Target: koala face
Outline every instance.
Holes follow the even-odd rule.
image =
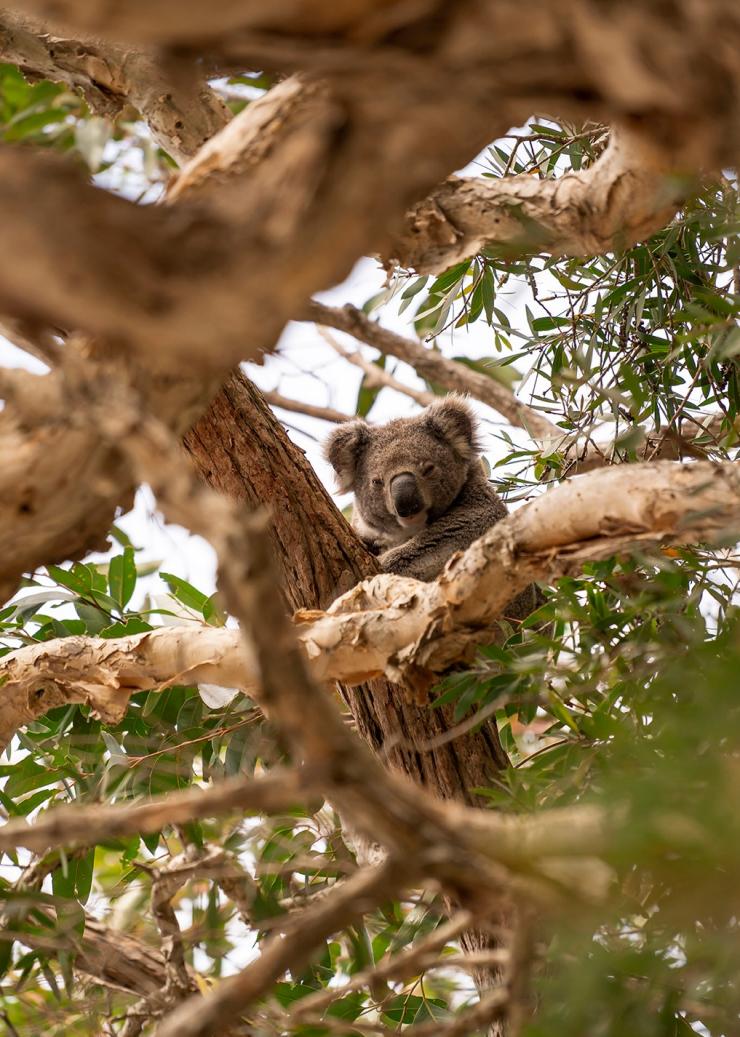
[[[339,490],[353,490],[355,495],[354,524],[360,534],[384,547],[395,546],[409,539],[448,510],[460,492],[479,453],[474,415],[463,398],[451,395],[433,404],[415,417],[394,420],[384,426],[372,427],[362,421],[352,421],[338,427],[330,436],[326,446],[326,457],[337,473]]]

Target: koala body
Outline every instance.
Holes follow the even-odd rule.
[[[486,478],[481,462],[475,416],[463,397],[451,395],[436,402],[414,417],[394,420],[383,426],[371,426],[359,419],[339,426],[327,440],[326,456],[336,472],[341,491],[354,490],[353,526],[371,551],[378,555],[383,570],[427,581],[435,579],[454,552],[464,549],[507,514],[506,508]]]

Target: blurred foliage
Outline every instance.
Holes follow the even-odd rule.
[[[608,859],[618,879],[607,908],[586,909],[573,890],[572,909],[542,921],[536,935],[532,982],[538,1013],[524,1026],[525,1037],[672,1037],[735,1034],[740,1010],[737,876],[740,872],[740,815],[735,797],[740,753],[740,629],[736,606],[738,557],[733,548],[709,551],[696,547],[599,562],[547,589],[542,609],[501,645],[483,648],[472,669],[452,674],[437,687],[435,705],[451,704],[457,719],[495,715],[513,766],[483,793],[491,809],[517,814],[592,801],[609,809],[620,835]],[[368,309],[384,304],[414,313],[417,330],[435,347],[519,390],[575,440],[604,425],[617,443],[613,460],[634,460],[638,426],[668,435],[720,415],[720,427],[698,441],[696,453],[734,459],[738,398],[738,215],[735,183],[721,177],[703,187],[668,228],[632,249],[591,259],[516,258],[484,252],[431,279],[400,272]],[[0,873],[0,1020],[11,1034],[78,1035],[119,1032],[134,999],[114,986],[74,985],[72,969],[91,916],[155,949],[162,941],[150,905],[153,869],[181,851],[223,846],[243,870],[247,915],[213,876],[189,878],[173,897],[188,962],[206,984],[244,963],[286,910],[328,887],[356,867],[336,816],[326,807],[316,814],[200,822],[69,853],[57,848],[32,864],[27,854],[5,856]],[[55,709],[28,727],[0,762],[0,806],[8,817],[38,816],[60,802],[118,802],[269,768],[281,760],[280,748],[254,703],[239,695],[222,706],[208,706],[195,686],[135,694],[120,725],[104,726],[83,705]],[[339,997],[324,1025],[292,1027],[283,1011],[295,1001],[387,958],[439,925],[444,905],[427,893],[376,911],[323,946],[305,972],[285,977],[262,1008],[264,1033],[353,1035],[448,1018],[475,997],[468,975],[450,967]],[[218,602],[175,574],[160,574],[171,595],[166,604],[151,595],[152,569],[118,530],[118,547],[107,563],[79,562],[32,576],[14,602],[0,610],[0,651],[82,634],[111,639],[144,632],[163,622],[224,624]],[[96,174],[122,174],[102,183],[144,198],[166,175],[170,164],[135,118],[108,125],[89,112],[79,97],[52,83],[26,83],[14,68],[0,65],[0,133],[3,139],[77,152]],[[497,142],[486,154],[487,175],[549,176],[590,165],[605,146],[604,129],[538,122]],[[535,491],[564,473],[563,451],[548,455],[502,431],[506,455],[493,469],[511,500]],[[234,111],[270,84],[267,77],[246,75],[220,85]],[[465,354],[464,335],[472,325],[491,347],[475,360]],[[368,414],[378,394],[361,386],[357,413]]]

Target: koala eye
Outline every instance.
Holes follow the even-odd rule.
[[[377,487],[383,485],[383,479],[381,478],[376,477],[371,479],[372,485],[373,485]]]
[[[427,476],[431,475],[435,470],[435,465],[430,462],[426,462],[421,467],[421,471],[422,475]]]

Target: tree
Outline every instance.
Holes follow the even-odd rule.
[[[5,335],[47,366],[42,374],[2,368],[0,539],[2,742],[2,1016],[9,1034],[383,1034],[413,1027],[413,1034],[724,1034],[736,1030],[738,815],[734,800],[739,725],[735,547],[740,529],[737,458],[739,302],[736,181],[740,16],[731,3],[533,2],[525,20],[514,3],[215,3],[128,0],[127,4],[28,1],[0,13],[0,212],[0,312]],[[264,395],[237,365],[273,349],[287,320],[320,326],[325,343],[362,375],[354,411],[372,421],[390,390],[422,404],[447,390],[465,391],[498,421],[492,469],[512,512],[428,585],[380,573],[273,411],[336,423],[351,414],[276,390]],[[114,520],[146,482],[164,516],[207,538],[220,558],[216,596],[166,572],[169,608],[144,596],[150,572]],[[388,275],[384,291],[360,309],[312,300],[366,255],[379,255]],[[534,579],[544,603],[520,625],[506,620],[506,603]],[[407,335],[389,329],[398,312],[413,316]],[[482,173],[451,176],[481,154]]]

